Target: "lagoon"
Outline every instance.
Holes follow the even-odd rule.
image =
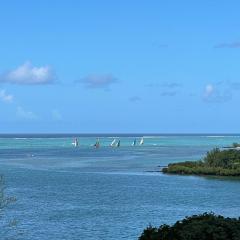
[[[108,146],[116,135],[106,135],[77,135],[80,143],[79,148],[73,148],[71,144],[74,135],[0,135],[0,172],[5,175],[8,195],[17,197],[17,202],[9,207],[6,213],[8,218],[16,218],[19,222],[18,227],[23,233],[22,239],[67,239],[71,240],[80,239],[136,239],[147,225],[151,224],[157,226],[164,223],[172,223],[188,215],[212,211],[218,214],[231,217],[238,217],[240,213],[239,199],[240,195],[240,179],[227,178],[166,175],[158,172],[160,166],[164,166],[171,162],[175,162],[200,159],[206,152],[214,147],[221,147],[240,141],[240,135],[153,135],[145,136],[144,145],[132,147],[131,143],[136,136],[139,141],[142,134],[117,135],[121,140],[121,148],[112,148]],[[101,146],[98,150],[90,146],[100,137]]]

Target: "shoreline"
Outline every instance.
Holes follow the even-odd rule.
[[[235,179],[239,178],[240,181],[240,175],[225,175],[209,174],[198,174],[182,173],[177,173],[169,172],[165,172],[161,169],[159,172],[166,175],[171,175],[186,176],[204,177],[210,177],[225,178],[229,179],[231,178]],[[154,172],[153,170],[152,172]]]

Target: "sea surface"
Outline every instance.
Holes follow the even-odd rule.
[[[161,167],[173,162],[201,159],[205,153],[215,147],[224,147],[236,142],[240,142],[240,135],[213,135],[209,134],[201,135],[144,135],[144,145],[130,146],[135,138],[138,144],[143,134],[107,135],[34,135],[18,135],[0,135],[0,172],[5,178],[7,195],[16,197],[17,201],[9,206],[4,213],[4,219],[14,219],[18,221],[17,228],[19,232],[18,238],[26,240],[57,240],[61,239],[72,240],[96,240],[137,239],[144,228],[150,224],[156,226],[165,223],[170,224],[186,216],[212,211],[225,216],[234,217],[240,216],[240,179],[235,178],[164,175],[159,171]],[[117,148],[108,147],[114,138],[121,140],[121,146]],[[93,145],[99,136],[101,147],[96,150]],[[72,142],[76,136],[80,144],[78,148],[73,147]]]

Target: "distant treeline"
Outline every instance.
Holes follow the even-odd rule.
[[[240,144],[238,143],[233,143],[233,147],[238,148],[236,147],[240,147]]]
[[[235,149],[223,150],[216,148],[211,151],[209,151],[203,159],[199,161],[189,161],[177,163],[169,164],[167,168],[162,169],[163,173],[184,174],[208,175],[229,176],[240,176],[240,151]]]
[[[145,229],[142,234],[139,238],[139,240],[240,240],[240,219],[232,218],[225,218],[222,216],[218,216],[211,213],[203,213],[205,214],[190,216],[192,217],[187,217],[181,221],[177,221],[174,225],[170,226],[165,224],[160,226],[159,228],[150,226]]]

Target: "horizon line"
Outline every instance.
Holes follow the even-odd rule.
[[[120,135],[128,135],[132,134],[141,135],[177,135],[175,134],[180,135],[240,135],[240,133],[232,132],[164,132],[161,133],[157,132],[112,132],[67,132],[22,132],[15,132],[1,133],[0,131],[0,135],[45,135],[92,135],[96,134],[103,135],[111,135],[115,134]]]

